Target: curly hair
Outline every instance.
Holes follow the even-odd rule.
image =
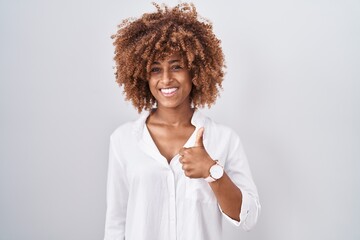
[[[163,59],[175,52],[183,56],[191,75],[193,86],[190,95],[191,102],[194,107],[198,107],[211,106],[219,95],[219,91],[222,87],[225,66],[223,53],[220,45],[221,41],[215,36],[212,29],[212,25],[209,21],[199,17],[194,4],[181,3],[174,7],[170,8],[164,4],[160,5],[153,3],[157,10],[156,12],[143,14],[139,19],[135,19],[129,18],[122,21],[118,26],[117,33],[110,37],[114,39],[115,53],[114,59],[116,64],[115,69],[116,82],[121,86],[123,86],[126,99],[131,101],[139,113],[143,110],[150,110],[156,102],[150,91],[147,79],[149,79],[150,73],[150,68],[155,59]]]

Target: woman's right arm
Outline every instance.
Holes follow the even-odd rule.
[[[127,207],[128,191],[125,171],[123,162],[120,161],[119,156],[116,151],[115,145],[113,140],[114,139],[110,138],[109,163],[108,168],[107,191],[107,209],[106,213],[105,234],[104,240],[125,240],[126,211]]]

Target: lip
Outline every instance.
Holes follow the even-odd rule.
[[[166,97],[170,97],[174,95],[175,95],[178,90],[178,87],[170,87],[166,88],[160,88],[160,91],[162,95]]]

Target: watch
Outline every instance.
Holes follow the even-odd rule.
[[[218,160],[215,160],[215,164],[211,166],[210,170],[209,171],[210,173],[208,177],[204,179],[208,182],[213,182],[219,179],[223,176],[224,172],[223,166],[221,166],[218,162]]]

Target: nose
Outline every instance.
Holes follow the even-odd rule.
[[[163,70],[162,78],[162,82],[165,84],[167,84],[171,82],[172,80],[172,75],[170,71],[166,69]]]

